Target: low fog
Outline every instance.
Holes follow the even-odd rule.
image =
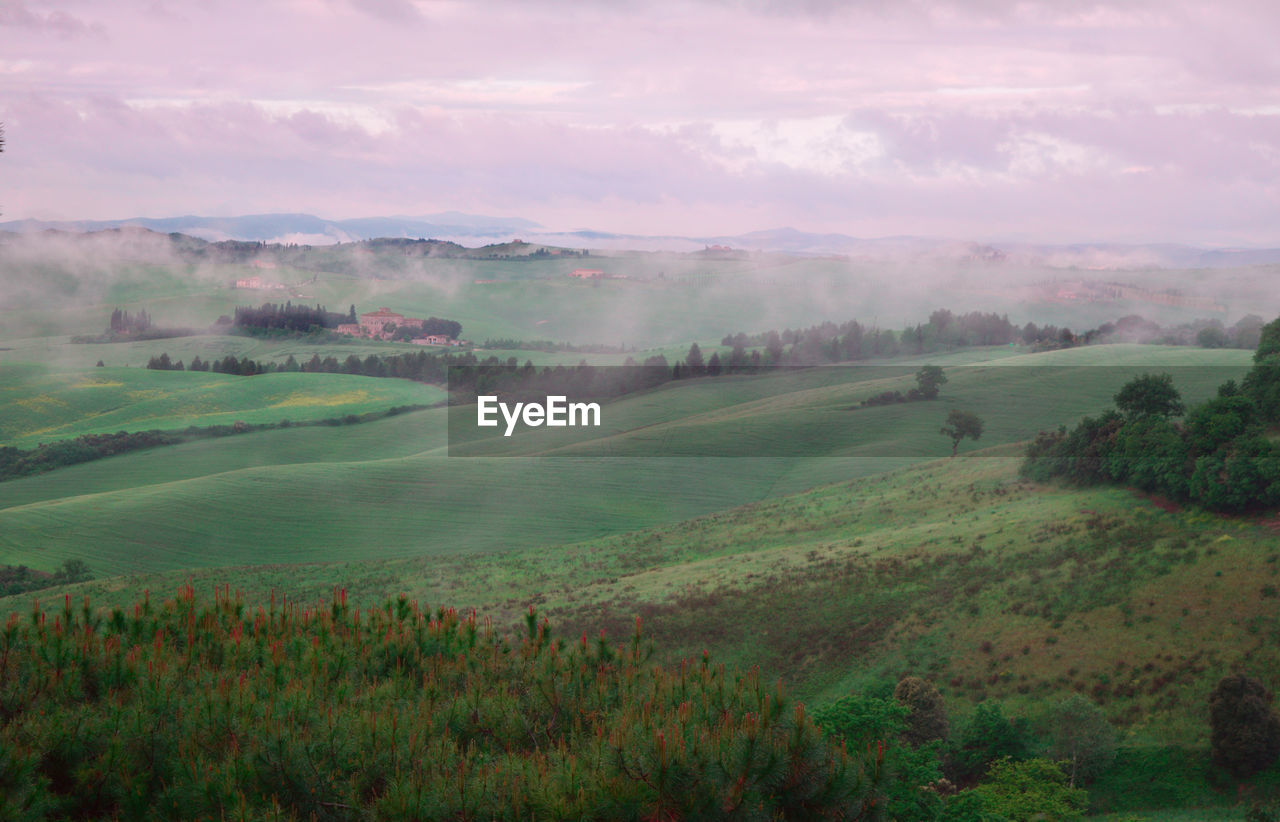
[[[362,312],[384,305],[412,316],[441,316],[463,322],[465,337],[478,343],[489,337],[642,348],[855,319],[869,327],[897,330],[925,322],[933,309],[1006,313],[1012,322],[1066,325],[1082,331],[1133,313],[1162,324],[1201,320],[1229,325],[1248,313],[1275,316],[1280,302],[1270,284],[1280,265],[1183,268],[1155,265],[1187,249],[1087,246],[996,246],[957,241],[868,241],[859,254],[801,254],[713,245],[689,252],[556,248],[524,243],[469,248],[441,241],[384,240],[324,246],[203,241],[134,227],[80,234],[69,232],[0,233],[0,303],[11,337],[101,333],[113,308],[146,308],[158,326],[204,329],[232,306],[291,301],[342,311],[353,303]],[[577,280],[567,275],[578,265],[605,271],[599,280]],[[260,277],[264,288],[232,289],[235,279]]]

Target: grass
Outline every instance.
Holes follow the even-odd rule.
[[[250,563],[293,563],[464,554],[537,548],[650,527],[947,454],[950,443],[936,432],[948,406],[975,409],[989,421],[982,444],[1014,441],[1105,406],[1124,374],[1088,366],[1056,369],[954,367],[941,400],[850,411],[859,398],[911,383],[911,367],[888,379],[882,370],[832,368],[681,382],[607,406],[599,435],[584,443],[565,443],[561,432],[502,443],[525,458],[446,457],[445,411],[440,409],[349,427],[270,431],[125,455],[0,485],[0,561],[50,570],[67,558],[84,558],[101,574]],[[74,376],[16,369],[19,396],[66,397],[67,408],[32,416],[44,429],[21,431],[25,439],[122,428],[122,416],[142,427],[170,427],[232,419],[331,417],[374,403],[356,392],[380,390],[431,391],[411,383],[334,375],[280,374],[248,378],[104,368]],[[88,418],[83,404],[96,392],[141,394],[133,404]],[[229,402],[228,388],[251,392],[236,411],[195,405],[195,397]],[[48,381],[90,378],[122,383],[79,388],[75,382],[35,394]],[[454,453],[486,453],[499,439],[453,442]],[[1206,393],[1224,371],[1207,368],[1198,390]],[[1174,362],[1185,350],[1146,351],[1151,358]],[[386,406],[421,400],[415,395],[383,398]],[[982,460],[959,461],[978,472]]]
[[[250,423],[323,419],[380,410],[400,405],[431,404],[445,400],[445,392],[440,388],[404,381],[331,374],[276,373],[247,378],[211,373],[157,371],[132,368],[98,368],[83,370],[57,371],[38,366],[0,365],[0,444],[22,447],[88,434],[229,424],[239,421]]]
[[[999,698],[1010,712],[1036,718],[1055,701],[1080,691],[1102,705],[1129,745],[1206,745],[1205,695],[1219,676],[1240,667],[1277,686],[1279,628],[1264,588],[1279,572],[1274,534],[1268,523],[1162,509],[1120,489],[1077,490],[1032,486],[1017,480],[1015,458],[999,450],[983,461],[944,460],[666,525],[561,546],[552,552],[528,539],[541,527],[533,508],[502,513],[495,505],[482,516],[496,532],[506,531],[504,550],[436,553],[395,560],[361,561],[348,549],[345,562],[297,565],[301,552],[271,551],[282,565],[183,571],[100,580],[78,587],[99,602],[135,595],[140,586],[165,591],[190,577],[198,587],[231,582],[254,598],[274,589],[316,599],[335,585],[347,586],[355,602],[374,602],[401,592],[430,603],[479,608],[514,623],[533,604],[571,636],[585,630],[624,634],[637,614],[661,646],[678,656],[710,647],[732,664],[758,664],[806,699],[820,701],[910,673],[938,682],[952,711],[961,715],[980,700]],[[215,553],[194,522],[171,542]],[[451,499],[461,535],[480,529],[459,496]],[[377,521],[373,500],[356,497],[362,524]],[[200,557],[176,556],[172,567],[192,568]],[[74,515],[103,533],[87,508]],[[86,542],[71,540],[97,569]],[[383,541],[393,542],[400,527],[390,522]]]
[[[959,363],[946,371],[949,380],[937,401],[854,409],[862,400],[886,390],[905,391],[914,386],[914,365],[829,367],[745,377],[735,376],[668,383],[659,389],[609,404],[599,430],[539,428],[507,438],[500,429],[476,429],[470,412],[458,411],[451,441],[451,455],[535,454],[680,455],[891,458],[945,456],[951,444],[937,432],[948,411],[955,408],[976,412],[986,423],[983,444],[1020,441],[1111,406],[1111,397],[1128,380],[1147,369],[1172,371],[1185,398],[1192,403],[1208,397],[1224,379],[1240,377],[1248,367],[1247,351],[1206,352],[1171,347],[1101,346],[1035,355],[1009,355],[1007,349],[987,349],[995,357],[987,363],[974,362],[974,351],[955,356]],[[931,357],[934,363],[952,366],[950,355]]]

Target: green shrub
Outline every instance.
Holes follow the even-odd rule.
[[[971,791],[982,799],[984,811],[1014,822],[1030,822],[1034,820],[1054,820],[1058,822],[1081,819],[1087,803],[1087,793],[1083,789],[1070,787],[1060,767],[1049,760],[1039,758],[1016,762],[1006,758],[993,763],[985,781]]]
[[[472,614],[441,609],[431,613],[404,599],[362,612],[346,606],[344,591],[325,606],[307,607],[288,601],[251,609],[225,591],[203,603],[189,586],[158,608],[147,598],[129,610],[96,615],[88,604],[10,617],[0,632],[0,817],[23,819],[113,818],[456,819],[680,818],[879,819],[882,758],[878,751],[846,750],[824,739],[803,708],[753,674],[730,671],[704,657],[668,669],[653,665],[639,629],[619,647],[599,640],[557,641],[531,611],[520,637],[505,637]]]

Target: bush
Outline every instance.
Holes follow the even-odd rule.
[[[848,751],[875,753],[883,763],[876,790],[885,795],[887,815],[893,819],[931,819],[941,810],[942,800],[938,793],[928,789],[940,779],[936,745],[926,745],[917,749],[905,743],[902,737],[907,728],[910,709],[892,698],[879,698],[867,695],[850,695],[815,712],[815,720],[829,738],[839,741]]]
[[[1113,763],[1116,755],[1115,732],[1098,706],[1076,693],[1061,702],[1051,712],[1052,740],[1050,755],[1054,760],[1061,761],[1071,786],[1092,782]]]
[[[1014,822],[1030,822],[1034,820],[1054,820],[1058,822],[1081,819],[1087,803],[1087,793],[1082,789],[1070,787],[1064,774],[1056,764],[1045,759],[1033,759],[1022,762],[1002,759],[992,764],[987,780],[971,791],[982,799],[984,811]]]
[[[937,687],[927,680],[913,676],[902,679],[895,688],[893,695],[895,700],[909,709],[901,736],[910,745],[917,747],[928,742],[944,740],[948,734],[949,726],[943,698]]]
[[[1258,679],[1241,674],[1235,674],[1223,678],[1209,696],[1211,734],[1210,741],[1214,762],[1238,777],[1249,776],[1269,766],[1280,754],[1280,720],[1271,707],[1272,695]]]
[[[948,764],[950,775],[958,781],[971,782],[985,774],[990,763],[1003,758],[1015,761],[1027,758],[1033,738],[1026,719],[1018,718],[1012,721],[1006,718],[1000,705],[992,702],[984,702],[978,705],[973,716],[965,727],[956,746],[952,751]]]
[[[344,591],[326,605],[304,607],[289,601],[251,608],[222,591],[209,603],[187,586],[158,608],[148,600],[103,616],[66,598],[60,610],[11,617],[0,632],[0,817],[31,819],[287,818],[292,819],[685,819],[730,816],[784,820],[874,818],[883,758],[875,751],[848,752],[824,739],[805,711],[751,673],[731,671],[703,657],[670,669],[652,665],[639,629],[624,643],[555,640],[532,612],[520,637],[503,637],[475,616],[444,609],[430,612],[403,598],[363,612],[348,607]]]

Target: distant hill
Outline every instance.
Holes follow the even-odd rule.
[[[180,233],[210,241],[238,241],[306,245],[326,245],[379,238],[438,239],[470,246],[501,243],[522,239],[540,245],[614,250],[688,252],[714,247],[730,250],[777,252],[811,256],[838,256],[870,260],[946,260],[985,265],[1012,263],[1095,270],[1150,268],[1219,268],[1280,264],[1280,248],[1204,248],[1175,244],[1076,243],[1072,244],[990,243],[909,235],[863,239],[840,233],[813,233],[788,227],[717,236],[645,235],[582,229],[559,232],[520,217],[499,217],[448,211],[421,216],[392,216],[330,220],[307,214],[263,214],[232,217],[187,216],[87,221],[43,221],[30,219],[0,222],[0,231],[27,232],[50,230],[86,232],[135,226],[163,233]]]
[[[472,237],[491,238],[539,228],[537,223],[519,218],[493,217],[450,211],[421,217],[399,216],[328,220],[310,214],[264,214],[233,217],[206,217],[191,215],[161,218],[138,217],[114,220],[90,221],[55,221],[21,220],[0,223],[0,230],[27,232],[53,229],[86,232],[130,226],[140,227],[163,233],[180,233],[212,241],[232,240],[320,245],[383,237],[434,238]]]

